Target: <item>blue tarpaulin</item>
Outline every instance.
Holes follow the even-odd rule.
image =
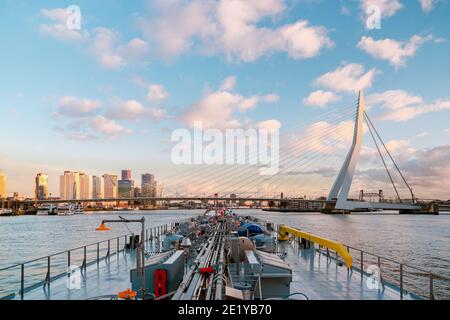
[[[247,234],[252,235],[258,234],[262,234],[264,233],[264,229],[261,225],[254,223],[246,223],[239,228],[238,231],[239,236],[247,236]]]

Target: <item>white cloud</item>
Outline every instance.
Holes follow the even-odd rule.
[[[385,108],[396,110],[404,108],[412,105],[423,104],[424,102],[422,97],[414,95],[402,90],[389,90],[382,93],[377,93],[366,96],[366,105],[370,106],[374,106],[379,105]]]
[[[258,123],[258,127],[261,129],[272,130],[276,130],[280,129],[282,125],[280,121],[273,119],[264,121]]]
[[[324,154],[335,154],[337,150],[344,150],[348,149],[348,144],[353,134],[353,121],[345,121],[335,124],[324,121],[319,121],[310,125],[302,131],[296,134],[292,138],[292,142],[289,142],[287,146],[287,150],[293,150],[303,156],[306,152],[310,152]]]
[[[89,33],[87,31],[72,29],[68,29],[66,22],[69,17],[70,13],[67,13],[65,9],[60,8],[48,9],[45,8],[40,11],[40,15],[46,18],[52,22],[50,23],[40,24],[40,31],[44,34],[52,37],[62,41],[73,42],[81,42],[85,40],[89,37]]]
[[[237,119],[235,115],[244,113],[257,107],[258,103],[262,101],[272,100],[276,97],[275,96],[269,95],[262,96],[254,95],[256,96],[245,97],[239,94],[221,89],[212,93],[208,93],[199,101],[186,108],[181,114],[179,118],[182,122],[189,126],[193,126],[195,121],[202,121],[204,126],[205,127],[223,129],[240,127],[242,124],[241,120]]]
[[[211,1],[201,1],[196,0],[187,2],[184,6],[181,1],[173,1],[159,0],[154,2],[155,10],[159,10],[160,16],[159,18],[140,19],[138,24],[143,33],[145,38],[154,42],[158,51],[164,56],[176,56],[192,48],[194,40],[192,39],[197,38],[207,40],[215,31],[215,25],[208,13],[215,7]]]
[[[348,92],[354,92],[365,89],[371,87],[375,76],[377,74],[377,70],[374,68],[366,72],[363,65],[354,63],[352,64],[347,64],[321,76],[315,80],[315,85],[339,92],[343,91]]]
[[[419,0],[422,10],[427,13],[433,10],[436,3],[436,1],[434,0]]]
[[[304,59],[313,57],[319,54],[323,49],[332,47],[333,43],[328,37],[326,28],[318,26],[310,26],[308,21],[303,20],[273,28],[257,26],[263,19],[276,18],[286,10],[283,0],[209,1],[194,0],[189,2],[175,1],[170,2],[158,0],[155,6],[161,14],[158,18],[141,19],[139,25],[146,38],[153,42],[164,56],[177,56],[193,48],[206,54],[223,53],[230,60],[253,61],[265,55],[276,52],[285,52],[294,59]]]
[[[91,120],[90,124],[92,128],[93,129],[111,138],[117,137],[117,136],[125,134],[129,134],[133,131],[120,125],[115,122],[114,120],[108,119],[103,116],[96,116]]]
[[[308,97],[303,100],[303,103],[308,106],[312,106],[323,107],[327,106],[330,103],[336,102],[341,100],[341,97],[334,93],[330,91],[328,91],[318,90],[311,93]]]
[[[413,189],[415,194],[421,199],[438,198],[448,199],[448,192],[446,192],[450,187],[450,181],[448,178],[450,174],[450,145],[444,145],[429,149],[428,148],[420,149],[413,148],[408,141],[394,141],[388,143],[390,148],[394,148],[393,155],[402,172]],[[377,168],[372,168],[360,172],[354,177],[360,181],[370,181],[386,191],[392,189],[384,168],[380,166]],[[410,197],[408,191],[402,183],[398,183],[396,187],[401,187],[400,191],[404,198]],[[397,182],[401,179],[396,175],[394,178]]]
[[[184,111],[181,117],[182,121],[191,127],[195,121],[202,121],[205,127],[219,128],[236,127],[240,125],[240,121],[232,119],[232,114],[240,109],[241,105],[245,103],[246,99],[239,95],[224,91],[218,91],[207,95],[200,101],[194,104]]]
[[[121,56],[128,59],[129,60],[136,61],[142,59],[145,55],[149,53],[150,49],[149,45],[143,40],[139,38],[135,38],[131,40],[125,45],[122,45],[118,46],[117,51]]]
[[[89,116],[93,114],[100,109],[102,105],[101,101],[88,99],[84,98],[79,98],[71,96],[64,96],[59,99],[58,104],[57,114],[69,117],[75,117],[73,118]]]
[[[229,91],[233,90],[236,84],[236,78],[235,76],[232,76],[228,77],[223,81],[221,86],[221,90]]]
[[[148,90],[147,99],[150,101],[157,102],[165,100],[169,95],[163,86],[159,84],[150,84],[148,88]]]
[[[365,13],[367,8],[370,6],[376,6],[380,8],[382,17],[391,17],[395,15],[399,10],[403,8],[403,6],[399,0],[360,0],[360,4],[361,10]]]
[[[387,60],[392,65],[396,67],[404,66],[407,58],[413,57],[418,49],[426,42],[431,40],[433,36],[429,35],[424,37],[418,35],[414,35],[409,40],[404,42],[391,39],[375,40],[372,38],[363,36],[356,47],[361,49],[376,59]]]
[[[446,99],[440,99],[436,100],[432,103],[427,103],[419,96],[415,96],[402,90],[390,90],[383,93],[374,94],[367,96],[367,104],[371,106],[376,106],[378,105],[388,110],[379,116],[380,119],[389,121],[402,122],[408,121],[421,115],[433,112],[438,112],[446,110],[450,110],[450,100]]]
[[[450,128],[447,128],[445,131],[445,132],[450,133]]]
[[[119,33],[111,29],[100,27],[95,28],[91,31],[85,30],[75,30],[69,29],[66,25],[66,21],[69,16],[65,9],[59,8],[55,9],[41,9],[41,15],[53,23],[40,24],[40,29],[42,33],[63,41],[82,42],[87,50],[102,67],[109,69],[119,69],[125,66],[129,63],[134,63],[142,60],[150,51],[150,46],[143,40],[139,38],[134,38],[126,43],[121,43],[121,37]]]
[[[421,115],[433,112],[438,112],[446,110],[450,110],[450,100],[437,100],[430,104],[426,104],[413,107],[407,107],[391,111],[384,114],[380,116],[380,119],[393,121],[400,122],[404,122],[415,118]]]
[[[263,97],[263,101],[267,103],[274,103],[279,102],[280,98],[281,97],[277,94],[274,93],[266,95]]]
[[[167,115],[164,109],[144,107],[141,103],[135,100],[129,100],[127,101],[119,101],[108,110],[106,114],[108,118],[120,120],[125,120],[134,121],[142,119],[149,119],[154,121],[158,121],[162,119]]]
[[[99,28],[94,29],[94,38],[88,50],[95,58],[99,64],[105,68],[110,69],[117,69],[121,67],[125,64],[124,58],[117,52],[117,45],[119,37],[118,33],[110,29],[104,28],[99,27]]]

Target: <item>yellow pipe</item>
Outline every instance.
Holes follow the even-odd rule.
[[[337,242],[335,241],[320,237],[310,233],[304,232],[300,230],[283,225],[280,225],[278,229],[278,240],[282,241],[286,241],[289,239],[288,236],[290,234],[296,237],[301,238],[320,245],[323,247],[333,250],[341,256],[345,262],[347,268],[351,268],[352,264],[352,257],[342,243]]]

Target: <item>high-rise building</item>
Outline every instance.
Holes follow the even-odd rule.
[[[48,198],[48,175],[43,173],[38,173],[35,179],[35,195],[38,200],[43,200]]]
[[[68,200],[81,199],[80,173],[78,172],[64,171],[64,175],[60,176],[60,197],[64,200]]]
[[[156,192],[157,184],[155,178],[153,174],[145,173],[147,174],[142,174],[141,179],[141,193],[143,197],[154,197],[156,196]]]
[[[103,199],[104,197],[104,181],[103,177],[95,176],[93,176],[92,179],[92,198],[97,199]]]
[[[104,174],[103,176],[104,182],[104,198],[117,198],[118,196],[118,179],[117,175]]]
[[[0,170],[0,198],[6,198],[6,178],[4,174]]]
[[[131,180],[131,170],[127,169],[128,170],[122,170],[121,173],[121,180]]]
[[[118,183],[118,190],[119,198],[130,198],[134,197],[134,181],[132,180],[119,180]]]
[[[80,196],[76,199],[90,199],[92,196],[92,177],[83,173],[81,173],[79,174],[80,186]]]

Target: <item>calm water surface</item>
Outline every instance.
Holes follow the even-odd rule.
[[[372,215],[365,214],[341,215],[325,215],[313,213],[284,213],[264,212],[260,210],[235,210],[238,214],[251,215],[268,220],[278,224],[284,224],[299,228],[343,243],[373,253],[417,266],[435,273],[450,277],[450,215],[431,216],[397,215],[382,214]],[[145,215],[147,228],[173,222],[203,213],[203,210],[197,211],[165,210],[161,211],[96,213],[73,216],[38,216],[4,217],[0,219],[0,268],[77,247],[130,233],[124,224],[110,225],[114,229],[106,233],[94,232],[102,219],[120,216],[135,218]],[[141,228],[137,225],[127,225],[134,232],[139,232]],[[0,290],[4,280],[0,272]]]

